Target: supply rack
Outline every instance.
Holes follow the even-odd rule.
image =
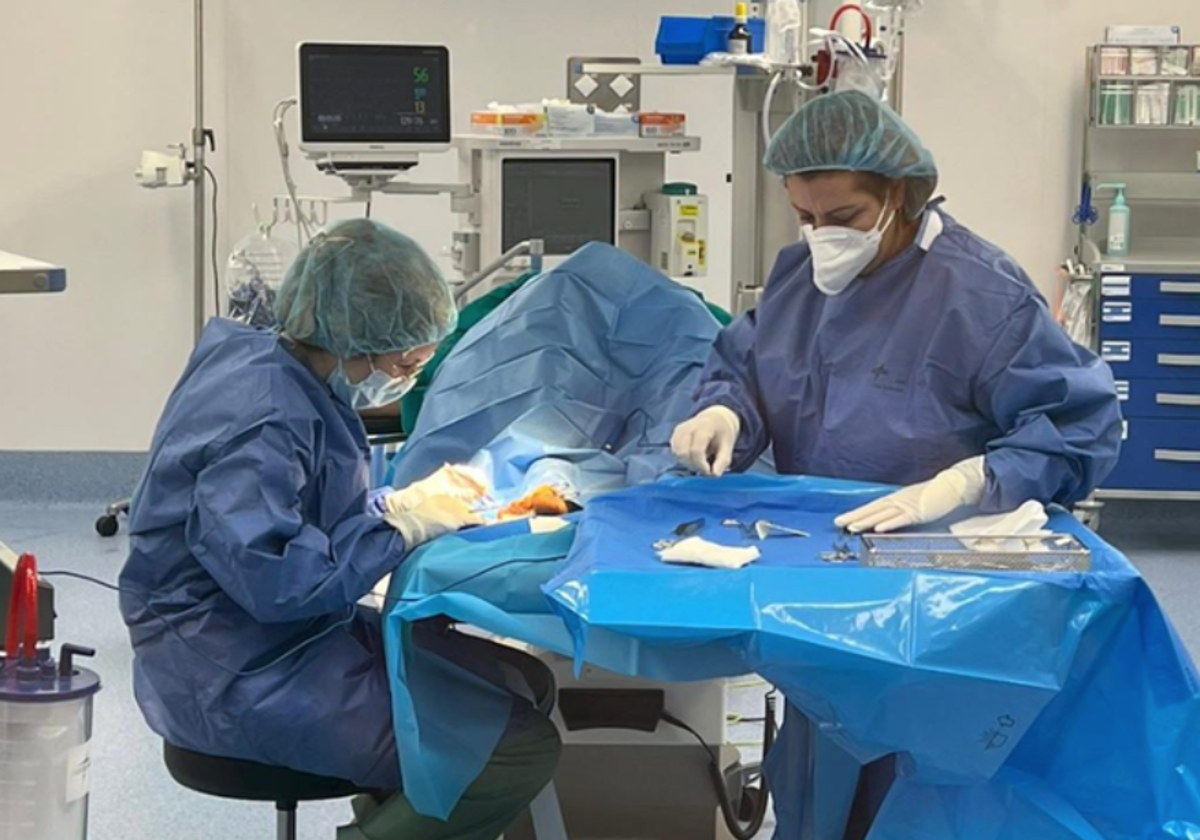
[[[1089,48],[1087,59],[1088,100],[1083,137],[1083,197],[1077,217],[1079,261],[1088,269],[1074,281],[1087,284],[1092,322],[1088,329],[1094,348],[1113,368],[1124,417],[1122,454],[1118,465],[1096,493],[1096,499],[1200,500],[1200,45],[1132,46],[1103,44]],[[1114,197],[1093,194],[1095,186],[1122,183],[1133,218],[1128,255],[1107,254],[1107,212]]]
[[[1114,45],[1099,45],[1091,49],[1089,59],[1091,101],[1090,126],[1107,130],[1152,129],[1179,131],[1200,128],[1200,45],[1149,47]]]

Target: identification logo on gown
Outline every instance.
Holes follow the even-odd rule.
[[[870,371],[872,379],[871,385],[874,389],[898,393],[907,391],[908,379],[902,376],[896,376],[882,361]]]

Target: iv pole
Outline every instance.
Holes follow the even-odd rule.
[[[193,159],[192,175],[194,199],[194,231],[193,236],[194,284],[193,321],[194,343],[198,343],[205,323],[206,299],[206,220],[206,141],[210,135],[204,127],[204,0],[194,0],[195,121],[192,133]]]
[[[189,178],[192,183],[194,203],[193,262],[194,277],[193,324],[193,343],[198,345],[205,323],[206,301],[206,175],[206,143],[211,143],[215,153],[215,134],[204,126],[204,0],[194,0],[194,27],[195,121],[191,137],[192,157],[190,162],[174,162],[188,167],[186,178],[180,177],[178,182],[171,181],[170,186],[183,186]],[[118,532],[120,515],[129,513],[131,500],[124,499],[108,505],[105,514],[98,519],[95,528],[101,537],[112,537]],[[143,183],[143,186],[166,186],[156,179]],[[182,157],[186,151],[185,144],[178,147]],[[138,179],[142,180],[144,173],[138,172]]]
[[[207,178],[206,151],[216,152],[214,131],[205,127],[204,76],[205,68],[204,45],[204,0],[194,0],[194,123],[190,141],[169,146],[173,154],[150,151],[142,151],[141,166],[134,174],[141,187],[150,189],[192,186],[194,202],[193,207],[193,341],[198,343],[205,321],[205,293],[207,274],[205,263]]]
[[[195,122],[191,136],[192,155],[190,161],[186,160],[186,143],[176,147],[180,156],[170,158],[176,167],[186,167],[186,173],[172,169],[172,177],[168,178],[166,169],[155,172],[138,171],[137,177],[146,187],[173,186],[185,186],[190,179],[193,190],[193,344],[198,344],[205,324],[206,302],[206,175],[206,143],[212,142],[215,153],[215,137],[212,131],[204,127],[204,0],[194,0],[194,24]],[[109,504],[105,514],[97,520],[96,529],[102,537],[111,537],[117,533],[120,514],[129,512],[130,500],[125,499]]]

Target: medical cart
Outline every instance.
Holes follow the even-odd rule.
[[[1089,287],[1094,347],[1112,367],[1124,415],[1123,446],[1119,464],[1097,492],[1097,499],[1200,500],[1200,112],[1200,45],[1142,46],[1104,45],[1092,47],[1088,54],[1089,105],[1083,137],[1083,197],[1075,219],[1079,231],[1078,257],[1088,270],[1080,276]],[[1099,195],[1106,184],[1123,185],[1132,214],[1127,253],[1110,254],[1106,219],[1114,195]]]

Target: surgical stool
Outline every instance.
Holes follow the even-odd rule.
[[[407,439],[407,434],[402,431],[398,423],[398,418],[384,417],[363,418],[371,450],[371,470],[372,486],[380,486],[387,470],[388,457]],[[130,511],[131,499],[127,498],[109,504],[104,513],[96,520],[95,527],[97,533],[102,537],[107,538],[115,536],[119,532],[121,516],[127,517]]]
[[[175,747],[164,741],[164,757],[167,768],[173,779],[184,787],[203,794],[226,799],[254,802],[275,802],[277,817],[276,840],[297,840],[297,810],[299,803],[344,798],[367,792],[348,781],[326,778],[283,768],[246,761],[210,756]]]
[[[346,798],[361,794],[390,795],[391,791],[371,791],[344,780],[333,779],[255,762],[211,756],[176,747],[164,741],[164,758],[169,774],[180,785],[194,791],[219,798],[252,802],[275,802],[277,815],[276,840],[297,840],[297,810],[300,803]],[[557,694],[555,676],[543,663],[510,647],[498,645],[496,649],[497,659],[519,672],[532,694],[531,700],[540,712],[547,715],[552,713]],[[566,840],[567,836],[555,789],[552,782],[531,804],[529,810],[536,840]]]

